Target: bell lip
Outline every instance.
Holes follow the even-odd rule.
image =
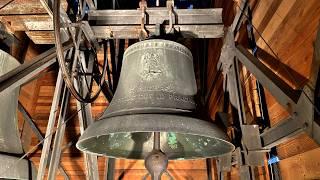
[[[184,131],[180,129],[174,129],[182,124],[176,123],[176,127],[168,127],[171,129],[170,132],[179,133],[185,133],[189,135],[194,135],[206,137],[218,140],[218,141],[222,142],[227,146],[229,146],[230,151],[213,156],[189,157],[187,158],[169,158],[169,160],[185,160],[204,159],[209,158],[220,157],[230,153],[235,150],[235,146],[230,142],[229,143],[229,138],[226,133],[225,133],[214,124],[206,121],[195,118],[178,115],[164,114],[137,114],[133,115],[125,115],[121,116],[109,117],[102,119],[98,120],[88,127],[80,137],[76,145],[77,149],[84,152],[94,155],[102,156],[119,159],[143,160],[143,158],[132,158],[128,157],[112,156],[101,153],[92,152],[85,148],[81,147],[81,142],[88,140],[88,139],[113,133],[125,133],[129,131],[121,130],[116,131],[115,129],[110,128],[110,126],[106,126],[104,133],[99,135],[99,127],[101,132],[101,130],[104,126],[100,124],[105,124],[116,123],[116,125],[128,125],[122,122],[128,121],[127,117],[132,118],[128,120],[134,121],[146,122],[151,120],[147,118],[157,119],[161,119],[160,123],[165,126],[172,118],[174,122],[178,120],[181,122],[182,121],[188,122],[182,125],[188,124],[194,126],[199,126],[206,129],[204,130],[195,130],[191,132],[189,131],[192,130],[186,127],[182,128]],[[151,125],[149,126],[150,130],[133,130],[138,127],[133,128],[130,132],[166,132],[164,129],[160,130],[151,129]],[[170,119],[163,119],[163,117],[169,117]],[[134,126],[140,123],[132,123]],[[91,128],[93,133],[89,134]],[[134,117],[139,117],[135,119]],[[211,133],[207,133],[211,131]]]
[[[108,110],[108,107],[105,112],[101,118],[108,118],[112,117],[128,115],[141,114],[170,114],[185,113],[189,113],[193,111],[188,109],[169,108],[164,108],[150,107],[144,108],[140,107],[142,108],[134,108],[121,110],[115,111]]]
[[[0,174],[0,179],[14,179],[29,180],[31,176],[31,179],[36,179],[37,174],[37,170],[33,162],[27,159],[21,159],[18,157],[6,154],[0,154],[0,160],[5,161],[9,167],[3,167],[8,170],[1,173],[3,174]],[[0,169],[1,172],[4,169]]]
[[[132,45],[127,48],[124,54],[124,58],[125,57],[129,55],[137,50],[138,50],[138,46],[142,46],[148,44],[153,44],[162,42],[163,43],[171,44],[171,45],[179,47],[181,49],[176,49],[169,48],[172,50],[180,51],[181,52],[188,56],[190,58],[192,62],[193,60],[192,52],[185,46],[181,44],[174,41],[167,40],[161,39],[151,39],[149,40],[141,41],[136,43]],[[160,44],[159,44],[158,48],[165,48],[165,46]],[[153,46],[152,46],[152,48],[157,48]],[[143,47],[146,48],[148,47]]]

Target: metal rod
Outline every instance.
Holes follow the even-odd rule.
[[[80,133],[83,134],[84,130],[92,123],[93,123],[92,115],[91,104],[87,104],[77,101],[77,107],[79,120],[80,128]],[[87,179],[90,180],[98,180],[99,178],[97,156],[92,155],[85,153],[84,154],[84,160],[86,171]],[[83,95],[88,93],[88,89],[86,87],[86,77],[79,77],[74,83],[76,89]],[[83,68],[84,72],[88,72],[90,67],[89,66],[87,67],[85,63],[85,61],[83,64]],[[80,55],[81,61],[84,61],[84,55],[82,51],[81,57]]]
[[[21,85],[26,83],[32,79],[38,74],[42,71],[56,62],[56,48],[53,48],[49,50],[32,59],[32,60],[23,64],[12,70],[6,74],[0,77],[0,92],[7,89],[10,91],[20,86]],[[71,48],[73,44],[69,43],[65,43],[63,48],[63,52]]]
[[[63,139],[65,131],[66,126],[65,122],[66,118],[66,114],[70,97],[70,93],[67,87],[65,85],[64,89],[61,106],[60,112],[58,120],[57,129],[54,140],[52,154],[49,167],[48,175],[48,179],[55,179],[56,175],[56,172],[58,168],[58,164],[60,163],[61,152]]]
[[[107,163],[106,172],[107,176],[106,174],[107,177],[106,180],[114,180],[115,163],[116,159],[113,158],[108,158],[107,162],[105,163]]]
[[[262,123],[258,125],[262,126],[262,129],[264,129],[268,127],[270,127],[270,122],[267,104],[265,95],[264,88],[259,82],[260,81],[256,80],[256,83],[258,95],[259,105],[260,117],[262,121]],[[257,57],[257,52],[255,49],[259,48],[257,47],[256,40],[254,36],[252,21],[252,12],[249,5],[249,7],[247,8],[248,18],[249,18],[247,26],[247,32],[249,44],[254,56]]]
[[[239,119],[240,123],[240,127],[242,127],[242,125],[246,124],[246,119],[244,103],[242,87],[240,77],[239,78],[240,74],[238,59],[236,58],[234,58],[234,61],[232,69],[234,75],[234,79],[233,80],[236,85],[235,87],[236,87],[234,91],[236,91],[235,93],[237,97],[237,106]]]
[[[113,93],[110,87],[109,88],[109,84],[110,84],[112,83],[107,83],[105,80],[101,86],[101,90],[103,94],[106,98],[109,101],[107,102],[111,102],[111,101],[113,97]],[[99,84],[101,80],[100,76],[95,76],[93,77],[95,82],[98,84]],[[94,70],[93,68],[94,73],[99,73],[99,70],[97,66],[94,66]],[[108,66],[107,68],[109,68]]]
[[[212,180],[212,174],[213,176],[212,169],[212,159],[206,159],[206,163],[207,175],[208,180]]]
[[[107,65],[107,75],[108,81],[109,91],[110,89],[112,93],[113,90],[111,77],[110,66],[109,68],[108,53],[108,43],[105,39],[103,42],[104,54],[104,61],[107,62],[108,62]]]
[[[113,82],[112,80],[113,93],[115,92],[118,82],[119,78],[117,77],[116,60],[116,45],[115,40],[110,39],[109,41],[110,49],[111,60],[112,68],[111,66],[112,70],[112,76]]]
[[[97,3],[96,5],[95,2],[92,0],[86,0],[86,1],[88,5],[90,10],[95,10],[96,8]]]
[[[28,122],[31,128],[36,135],[39,141],[43,143],[41,144],[44,144],[43,139],[44,141],[44,138],[41,133],[39,129],[36,125],[32,119],[30,115],[27,111],[23,106],[19,100],[18,104],[18,108],[20,112],[21,112],[23,116],[26,121],[27,122]],[[64,169],[61,165],[60,163],[59,168],[59,170],[62,175],[63,175],[65,179],[69,179],[69,177]],[[51,151],[49,151],[49,153],[48,157],[52,156],[51,155]]]
[[[37,180],[43,180],[44,178],[44,176],[49,157],[48,156],[49,154],[52,137],[52,131],[53,133],[55,123],[56,115],[58,108],[60,98],[63,85],[63,81],[61,72],[59,71],[56,84],[55,90],[51,107],[49,118],[48,122],[45,136],[46,138],[43,143],[43,146],[40,161],[37,178]]]
[[[156,150],[160,150],[160,132],[154,132],[154,145],[153,149]]]
[[[239,30],[243,21],[244,21],[244,15],[246,11],[246,10],[248,7],[248,0],[242,0],[241,4],[239,8],[240,8],[235,17],[232,26],[231,24],[232,32],[234,32],[236,34]]]

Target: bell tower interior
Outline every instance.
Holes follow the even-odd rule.
[[[145,179],[158,180],[162,179],[179,180],[266,180],[289,180],[320,179],[320,0],[79,0],[0,0],[0,179],[63,180],[134,180]]]

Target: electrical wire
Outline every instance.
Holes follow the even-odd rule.
[[[0,10],[1,10],[7,6],[8,5],[15,1],[16,0],[11,0],[6,3],[1,7],[0,6]]]
[[[248,16],[240,6],[236,3],[235,3],[236,5],[240,10],[246,18],[256,32],[263,41],[267,46],[275,57],[279,62],[282,62],[281,59],[268,43],[266,40],[254,25],[253,23]],[[308,101],[310,101],[310,102],[314,108],[316,113],[319,115],[320,115],[320,110],[317,108],[312,100],[302,88],[297,89],[299,90],[306,96]],[[290,79],[292,79],[295,84],[299,84],[293,76],[289,71],[284,65],[280,63],[280,67],[282,67],[287,73],[290,77]]]

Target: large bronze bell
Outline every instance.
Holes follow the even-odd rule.
[[[176,159],[190,159],[216,157],[230,152],[234,150],[234,146],[228,141],[227,135],[213,124],[199,119],[184,116],[181,112],[187,112],[191,111],[196,107],[193,98],[197,91],[193,65],[193,59],[190,51],[182,45],[171,41],[163,40],[147,40],[135,44],[129,47],[125,52],[121,74],[117,90],[113,99],[110,105],[102,117],[88,128],[80,138],[77,144],[77,148],[88,153],[117,158],[136,159],[141,159],[148,158],[150,154],[154,149],[155,132],[159,132],[160,140],[159,147],[169,160]]]
[[[22,144],[20,138],[20,133],[18,127],[18,119],[17,114],[18,100],[20,87],[13,89],[7,89],[1,92],[0,93],[0,157],[0,179],[19,179],[23,180],[32,179],[36,179],[36,168],[30,161],[26,159],[21,159],[17,157],[24,152],[23,151]],[[19,66],[18,61],[12,56],[4,51],[0,50],[0,76],[2,76]]]

